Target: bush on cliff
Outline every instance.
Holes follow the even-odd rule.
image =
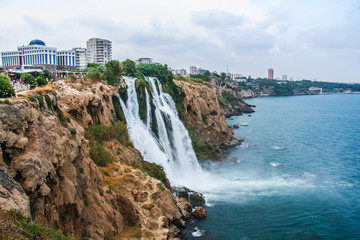
[[[47,85],[47,80],[42,76],[38,76],[36,79],[37,86],[43,86]]]
[[[111,163],[115,160],[113,156],[108,152],[106,150],[102,145],[98,144],[90,148],[90,156],[91,158],[97,166],[104,167],[109,163]]]
[[[161,181],[166,187],[170,189],[170,183],[166,176],[166,174],[163,167],[154,163],[152,163],[145,161],[138,161],[133,164],[134,169],[135,168],[136,168],[140,169],[143,172],[147,174],[151,177],[155,178]]]
[[[32,75],[28,73],[25,73],[21,74],[21,80],[22,78],[25,82],[25,83],[29,84],[31,89],[36,87],[37,85],[37,83],[33,75]]]
[[[13,97],[15,96],[15,92],[13,87],[12,87],[10,82],[9,81],[8,77],[5,75],[1,74],[0,77],[0,98],[4,98]]]
[[[59,240],[71,240],[72,238],[64,236],[60,231],[53,228],[47,228],[37,224],[32,224],[30,219],[24,217],[19,213],[15,211],[11,210],[6,212],[0,209],[0,239],[12,240],[13,239],[36,239]]]

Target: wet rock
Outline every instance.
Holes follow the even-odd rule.
[[[235,124],[232,126],[234,129],[238,129],[239,127],[239,125]]]
[[[201,207],[198,207],[193,211],[192,216],[198,219],[202,219],[207,217],[207,213],[206,215],[207,212],[205,208]]]
[[[194,207],[200,206],[204,206],[205,204],[205,200],[204,196],[200,193],[196,192],[192,192],[190,195],[190,204]]]

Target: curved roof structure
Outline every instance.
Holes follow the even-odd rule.
[[[29,44],[30,45],[41,45],[45,46],[45,44],[42,40],[36,39],[32,40]]]

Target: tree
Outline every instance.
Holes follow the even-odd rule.
[[[109,85],[115,85],[116,83],[120,83],[121,75],[121,69],[120,62],[116,60],[111,60],[105,64],[105,70],[103,74],[102,75],[103,79],[107,81]]]
[[[32,75],[28,73],[25,73],[21,74],[21,80],[22,78],[25,82],[25,83],[29,84],[31,89],[36,87],[37,85],[37,83],[33,75]]]
[[[36,82],[38,86],[43,86],[47,85],[47,81],[44,77],[40,75],[40,77],[39,75],[36,79]]]
[[[136,71],[136,66],[135,62],[129,59],[126,60],[121,63],[122,69],[122,75],[125,76],[134,76],[134,74]]]
[[[14,97],[15,95],[15,91],[11,85],[9,81],[9,78],[5,75],[1,74],[0,77],[0,98]]]
[[[54,76],[48,69],[44,69],[42,73],[43,77],[48,80],[55,78],[54,77]]]
[[[220,79],[223,80],[227,79],[226,78],[226,73],[222,72],[220,75]]]

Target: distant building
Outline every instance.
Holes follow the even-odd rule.
[[[193,66],[191,66],[190,69],[190,74],[197,74],[197,67]]]
[[[234,81],[237,79],[239,79],[243,76],[242,75],[237,73],[235,74],[230,74],[230,79]]]
[[[64,71],[75,70],[75,51],[73,50],[63,50],[61,51],[57,51],[56,57],[58,65],[57,68]]]
[[[28,71],[35,70],[47,69],[55,73],[57,67],[58,68],[70,71],[71,70],[75,70],[75,52],[72,50],[57,51],[57,48],[53,47],[48,47],[42,40],[36,39],[30,42],[28,46],[19,46],[17,51],[11,51],[1,52],[3,67],[8,68],[16,69],[19,73]]]
[[[309,93],[312,94],[322,94],[322,88],[314,87],[310,87],[309,89]]]
[[[283,75],[282,78],[283,81],[287,81],[287,75]]]
[[[198,68],[196,72],[196,74],[202,75],[205,74],[206,70],[201,68]]]
[[[184,69],[180,69],[180,75],[182,76],[186,76],[187,74],[186,70]]]
[[[108,40],[99,38],[92,38],[87,41],[87,49],[90,51],[91,55],[90,62],[94,63],[98,63],[103,65],[112,59],[112,42]]]
[[[274,79],[274,70],[272,69],[268,69],[268,79]]]
[[[149,64],[153,63],[153,59],[151,58],[140,58],[136,61],[139,65],[141,63],[145,64]]]
[[[86,48],[77,47],[72,49],[75,53],[75,65],[78,71],[79,70],[85,70],[87,66],[87,65],[91,60],[91,52]]]

